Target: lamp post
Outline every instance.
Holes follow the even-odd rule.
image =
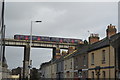
[[[31,21],[31,25],[30,32],[30,52],[31,54],[31,50],[32,40],[32,23],[34,22],[38,23],[43,21]]]
[[[30,49],[30,53],[31,55],[31,51],[32,41],[32,24],[34,23],[38,23],[43,21],[31,21],[31,25],[30,32],[30,45],[29,43]],[[28,68],[29,68],[28,76],[28,80],[30,80],[30,74],[31,62],[30,64],[31,61],[29,57],[29,64]]]

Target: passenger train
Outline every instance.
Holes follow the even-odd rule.
[[[54,42],[67,43],[81,43],[84,42],[80,39],[77,39],[65,38],[52,37],[42,36],[32,36],[32,40],[35,41],[45,41]],[[14,35],[14,39],[23,40],[30,40],[30,35]]]

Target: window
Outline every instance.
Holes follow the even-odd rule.
[[[103,80],[105,80],[106,77],[105,72],[104,70],[103,72]]]
[[[94,65],[94,53],[92,53],[91,56],[91,65]]]
[[[86,66],[86,56],[83,56],[83,66]]]
[[[76,59],[75,57],[77,63],[78,59],[76,56]]]
[[[23,40],[24,40],[24,36],[20,35],[20,39]]]
[[[32,40],[37,40],[37,38],[38,37],[34,36],[33,35]]]
[[[70,70],[71,68],[72,70],[72,59],[70,64],[71,64]]]
[[[105,64],[105,50],[102,50],[102,64]]]
[[[76,56],[75,61],[75,68],[78,68],[78,58]]]
[[[67,69],[67,65],[65,63],[65,71]]]

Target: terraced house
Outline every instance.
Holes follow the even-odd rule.
[[[98,42],[94,42],[90,45],[88,53],[88,70],[89,68],[88,74],[88,78],[104,78],[102,79],[111,78],[116,78],[116,64],[115,66],[116,62],[116,52],[114,46],[110,45],[115,43],[110,41],[115,40],[115,36],[117,37],[118,35],[116,34],[116,30],[115,26],[112,26],[112,24],[110,24],[107,29],[106,31],[106,35],[107,34],[105,38],[101,40],[99,40],[98,36],[94,35],[90,36],[95,39],[93,40]],[[113,37],[114,35],[114,39]],[[91,39],[90,41],[92,41]],[[120,35],[119,36],[120,38]],[[96,39],[98,40],[95,40]]]
[[[47,66],[54,65],[50,63],[52,62],[46,63],[46,68],[47,72],[44,74],[48,74],[49,72],[48,70],[54,71],[54,77],[50,77],[53,78],[58,78],[59,80],[65,78],[72,78],[76,79],[80,78],[85,79],[89,78],[96,79],[115,79],[120,79],[120,45],[120,33],[116,33],[117,31],[117,29],[111,24],[107,26],[106,35],[106,37],[100,40],[99,39],[99,35],[97,34],[91,34],[89,38],[89,42],[85,41],[84,40],[84,44],[80,45],[76,48],[78,49],[73,49],[72,47],[68,49],[68,52],[64,54],[60,54],[60,52],[59,50],[57,54],[56,52],[56,60],[53,61],[53,62],[55,66],[54,67],[47,70]],[[49,75],[52,76],[52,75],[53,74]],[[43,69],[45,68],[44,66]]]
[[[74,52],[73,53],[69,53],[68,55],[64,57],[64,78],[73,78],[74,76],[74,60],[73,56]]]
[[[61,58],[57,60],[56,61],[56,68],[57,66],[56,74],[56,78],[59,79],[63,79],[64,77],[64,57],[62,55]]]
[[[48,61],[50,62],[43,63],[41,66],[40,71],[41,73],[40,78],[47,78],[51,79],[54,78],[52,79],[56,78],[56,63],[53,61]]]
[[[88,78],[88,56],[87,52],[89,45],[87,44],[82,46],[81,46],[79,50],[78,49],[76,53],[75,51],[73,58],[74,56],[74,78],[80,78],[84,79]]]

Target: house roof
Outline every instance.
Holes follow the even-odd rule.
[[[104,47],[109,46],[109,42],[110,44],[109,40],[110,42],[109,37],[108,39],[107,37],[97,42],[90,45],[89,48],[88,52],[99,49]]]
[[[95,43],[91,44],[87,44],[80,47],[79,47],[78,51],[73,55],[76,56],[80,54],[82,54],[96,50],[101,48],[109,46],[116,41],[118,41],[119,40],[120,42],[120,36],[120,32],[116,34],[110,37],[111,38],[106,37],[103,39]],[[116,44],[115,43],[115,45],[116,45]]]
[[[88,51],[90,52],[91,51],[102,48],[108,46],[109,46],[117,40],[118,40],[118,37],[120,40],[120,33],[118,33],[114,35],[109,38],[110,37],[105,37],[105,38],[95,43],[91,44]]]
[[[53,61],[52,60],[48,62],[41,64],[41,67],[47,65],[49,65],[51,62],[54,63],[61,61],[65,59],[68,59],[74,56],[76,56],[80,54],[84,54],[98,49],[109,46],[110,46],[112,43],[113,45],[116,40],[118,43],[118,39],[120,42],[120,32],[116,34],[110,37],[111,38],[106,37],[103,39],[99,41],[92,44],[86,44],[79,47],[78,49],[71,53],[65,56],[62,56],[60,59]]]
[[[120,32],[110,37],[110,39],[111,43],[115,43],[113,42],[118,41],[120,40]]]

